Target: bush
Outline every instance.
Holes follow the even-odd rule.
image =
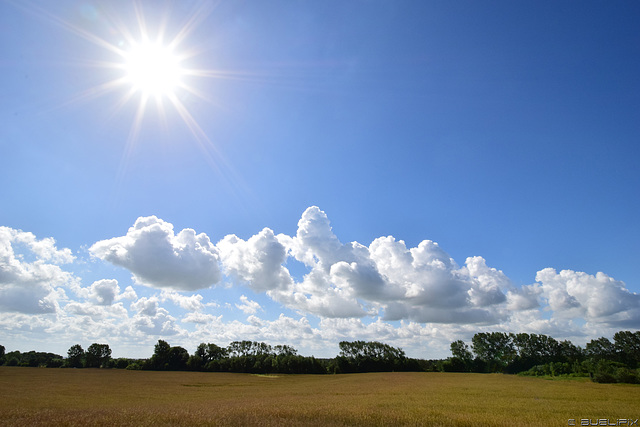
[[[444,372],[468,372],[467,364],[461,359],[457,357],[452,357],[448,359],[441,362],[440,366],[440,370]]]
[[[204,369],[204,364],[205,366],[203,359],[199,356],[195,355],[191,355],[188,359],[186,365],[188,370],[193,371],[200,371]]]
[[[547,375],[545,372],[545,365],[536,365],[526,371],[520,372],[519,375],[526,376],[542,376]]]
[[[64,364],[64,360],[60,358],[55,358],[48,360],[46,363],[46,367],[49,368],[59,368],[63,366]]]
[[[113,367],[117,369],[125,369],[129,366],[130,362],[128,359],[124,358],[119,358],[115,360],[114,363]]]
[[[625,383],[636,384],[640,383],[640,379],[637,372],[628,368],[623,367],[616,369],[614,376],[616,381],[620,383]]]
[[[568,363],[554,362],[550,364],[551,375],[553,376],[570,374],[572,372],[571,365]]]
[[[490,372],[490,368],[488,363],[481,359],[477,357],[472,361],[471,367],[471,371],[477,373],[485,373]]]
[[[625,364],[608,360],[603,359],[594,364],[594,370],[592,378],[593,382],[604,383],[614,383],[618,382],[617,376],[619,371],[621,371],[621,378],[625,377],[625,371],[629,371]],[[626,374],[628,378],[632,377],[628,374]]]
[[[605,372],[598,372],[593,375],[592,379],[594,382],[601,383],[616,383],[616,379],[612,374]]]

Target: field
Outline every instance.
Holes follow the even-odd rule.
[[[339,375],[301,375],[261,376],[245,374],[74,369],[0,367],[0,425],[250,425],[363,425],[430,425],[453,426],[476,425],[499,426],[567,426],[569,419],[576,419],[577,426],[583,418],[616,420],[640,417],[640,385],[596,384],[583,379],[559,381],[495,374],[415,373],[382,373]]]

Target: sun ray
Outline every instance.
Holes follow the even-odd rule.
[[[124,83],[123,78],[118,78],[116,79],[93,86],[75,95],[69,99],[55,106],[50,110],[56,110],[64,108],[70,105],[90,100],[99,98],[120,88],[121,88]]]
[[[210,3],[201,4],[190,16],[190,17],[185,24],[181,26],[179,31],[168,44],[168,48],[174,49],[182,43],[213,11],[217,5]]]
[[[210,166],[219,172],[221,177],[230,185],[237,188],[241,187],[246,194],[250,191],[242,184],[242,180],[235,172],[233,168],[229,166],[223,156],[219,151],[216,146],[209,138],[207,134],[201,127],[185,106],[173,93],[169,98],[172,104],[193,135],[195,139],[198,143],[202,152]]]
[[[181,101],[174,94],[170,94],[169,99],[172,104],[195,138],[208,160],[210,164],[219,169],[219,166],[211,155],[211,151],[215,151],[215,154],[219,154],[215,146],[204,131]]]
[[[207,96],[201,91],[197,90],[193,87],[190,85],[183,82],[179,82],[179,87],[183,90],[197,97],[198,98],[208,102],[208,103],[212,103],[214,102],[212,98],[208,96]]]
[[[138,1],[133,2],[136,18],[138,24],[140,36],[143,42],[148,41],[148,32],[146,24],[146,20],[142,11],[142,8]]]
[[[118,102],[112,107],[112,112],[110,116],[110,118],[111,118],[117,114],[120,110],[124,108],[125,105],[129,103],[130,100],[134,97],[136,93],[134,89],[135,88],[131,88],[123,94],[120,98]]]
[[[117,46],[85,30],[62,19],[40,7],[30,2],[24,2],[20,3],[14,2],[10,2],[27,13],[38,15],[43,18],[90,42],[111,52],[120,55],[124,52]]]
[[[118,187],[123,185],[124,178],[127,172],[129,163],[132,156],[136,141],[137,141],[145,111],[148,99],[148,95],[143,95],[140,99],[132,125],[130,130],[117,174],[117,179]]]

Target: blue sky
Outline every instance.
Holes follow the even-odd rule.
[[[292,345],[306,355],[335,356],[339,340],[380,340],[403,348],[414,357],[445,357],[450,342],[487,330],[542,333],[580,343],[624,329],[640,329],[640,278],[635,266],[640,255],[639,148],[640,134],[640,6],[637,2],[385,1],[102,2],[96,1],[0,1],[0,178],[0,343],[9,349],[52,351],[64,354],[72,344],[109,343],[115,355],[146,357],[159,338],[193,351],[199,342],[227,343],[240,338]],[[181,70],[174,86],[151,93],[144,85],[160,67],[153,67],[140,83],[133,80],[128,55],[146,36],[154,42],[161,31]]]

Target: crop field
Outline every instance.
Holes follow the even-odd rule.
[[[222,373],[130,371],[126,370],[29,368],[0,367],[0,424],[5,425],[262,425],[363,425],[427,425],[454,426],[475,425],[498,426],[566,426],[572,418],[579,426],[581,419],[616,421],[622,419],[640,418],[640,385],[597,384],[584,379],[558,381],[496,374],[414,373],[379,373],[340,375],[288,375],[268,376]]]

